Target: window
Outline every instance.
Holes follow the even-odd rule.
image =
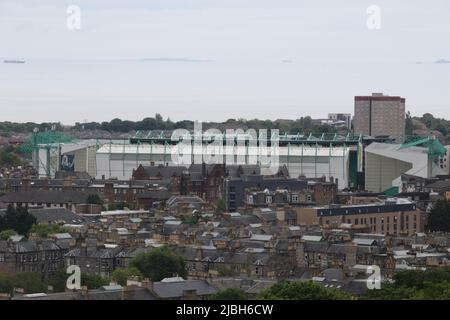
[[[298,194],[292,194],[291,198],[293,203],[298,203]]]
[[[307,196],[306,194],[306,200],[309,202],[313,201],[312,200],[312,195],[308,194]]]
[[[5,262],[5,255],[4,254],[0,254],[0,262]]]

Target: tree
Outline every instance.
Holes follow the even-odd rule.
[[[442,267],[440,268],[423,270],[409,270],[398,272],[393,276],[393,284],[384,284],[380,290],[370,290],[361,298],[365,299],[380,300],[446,300],[450,299],[450,267]]]
[[[318,284],[311,281],[300,281],[294,282],[284,281],[274,285],[262,291],[259,298],[265,300],[349,300],[353,297],[350,294],[342,292],[332,288],[326,288]]]
[[[112,203],[108,204],[108,211],[123,210],[128,207],[128,208],[131,206],[124,202],[119,202],[121,203]]]
[[[28,294],[33,293],[43,293],[47,292],[47,287],[48,287],[46,283],[42,281],[40,273],[25,272],[27,273],[20,273],[16,274],[13,278],[14,287],[24,289],[24,292]]]
[[[12,276],[10,274],[0,273],[0,293],[7,293],[11,294],[14,287],[14,280]]]
[[[53,276],[49,279],[48,284],[53,287],[53,291],[56,292],[64,292],[66,288],[66,285],[69,274],[67,274],[65,268],[60,268],[62,269],[57,270]]]
[[[439,231],[450,232],[450,200],[438,200],[433,206],[428,216],[428,221],[426,229],[430,231]]]
[[[219,266],[218,268],[217,266],[218,276],[221,277],[227,277],[238,276],[239,274],[239,272],[235,270],[230,266]]]
[[[112,279],[122,286],[126,286],[128,278],[133,277],[142,277],[142,273],[135,267],[131,267],[127,268],[123,268],[117,269],[112,273]]]
[[[15,230],[19,234],[23,235],[27,235],[31,228],[36,222],[36,218],[28,212],[28,207],[19,207],[15,208],[11,205],[9,205],[4,215],[0,219],[0,231],[9,230],[7,229]]]
[[[42,281],[40,274],[28,272],[26,273],[8,274],[4,274],[0,273],[0,293],[12,293],[14,288],[19,288],[23,289],[25,294],[38,293],[43,293],[47,292],[47,284]]]
[[[367,290],[366,294],[359,299],[366,300],[408,300],[412,299],[417,294],[417,290],[413,288],[404,287],[398,286],[391,284],[384,284],[380,290]]]
[[[409,110],[406,114],[405,127],[405,134],[410,136],[413,135],[414,126],[410,111]]]
[[[87,286],[89,290],[90,289],[97,289],[101,287],[109,284],[109,281],[98,275],[93,275],[85,273],[81,273],[81,285],[83,286]]]
[[[18,155],[14,152],[10,150],[0,149],[0,166],[17,166],[22,164],[22,161]]]
[[[187,272],[185,262],[182,256],[172,251],[167,247],[163,247],[154,249],[148,253],[143,253],[138,255],[131,261],[131,265],[139,270],[143,276],[149,278],[153,281],[160,281],[165,278],[177,275],[183,277],[187,277]]]
[[[210,296],[209,299],[210,300],[247,300],[247,297],[245,293],[241,289],[235,288],[229,288],[218,292],[217,293]]]
[[[89,194],[87,200],[87,204],[103,205],[104,203],[103,201],[98,194]]]
[[[38,234],[37,235],[42,238],[47,238],[49,234],[64,233],[69,231],[65,228],[59,225],[54,224],[50,225],[45,224],[45,225],[34,224],[31,229],[30,233]]]
[[[7,240],[12,236],[17,235],[17,232],[15,230],[9,229],[7,229],[0,232],[0,240]]]
[[[217,214],[221,214],[225,212],[226,210],[226,204],[223,198],[221,198],[217,200],[216,205],[216,212]]]

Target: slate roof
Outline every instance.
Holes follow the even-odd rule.
[[[43,209],[33,209],[28,212],[37,218],[37,223],[49,223],[62,222],[66,224],[80,224],[86,221],[82,217],[65,208],[47,208]]]
[[[261,171],[260,166],[256,165],[230,165],[226,166],[226,173],[228,177],[232,177],[237,178],[241,176],[242,175],[260,175]]]
[[[425,184],[425,188],[438,189],[445,189],[450,188],[450,180],[440,180],[433,183],[426,185]]]
[[[206,202],[198,196],[173,196],[167,201],[167,205],[170,207],[174,207],[178,205],[179,204],[202,204]]]
[[[79,204],[86,204],[88,196],[93,193],[67,190],[65,191],[43,190],[34,190],[30,191],[26,191],[12,192],[0,198],[0,202],[7,203],[43,203],[64,204],[68,203]]]
[[[111,290],[97,289],[88,291],[86,299],[85,298],[80,291],[72,292],[66,292],[49,294],[32,297],[26,295],[16,296],[11,299],[15,300],[122,300],[123,294],[121,288]],[[148,289],[139,287],[133,287],[127,294],[127,300],[156,300],[156,298]]]
[[[197,294],[201,296],[215,294],[218,290],[207,282],[202,280],[184,280],[186,281],[174,282],[155,282],[153,285],[153,290],[157,296],[163,299],[177,298],[181,298],[183,295],[183,291],[188,290],[196,290]]]
[[[148,199],[165,200],[169,199],[172,195],[172,193],[170,191],[163,189],[159,190],[150,190],[140,193],[135,197],[138,199]]]
[[[164,179],[169,179],[175,176],[181,176],[187,169],[186,167],[182,166],[168,166],[161,165],[157,166],[143,166],[144,169],[146,173],[149,177],[156,177]]]
[[[40,250],[37,242],[33,241],[26,241],[13,243],[9,243],[6,241],[0,241],[0,252],[9,252],[20,253],[35,252]],[[48,240],[41,241],[42,250],[48,251],[55,250],[61,250],[61,247],[52,241]]]

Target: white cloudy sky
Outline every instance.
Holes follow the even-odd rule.
[[[432,112],[439,116],[450,118],[450,64],[434,64],[439,59],[450,59],[450,2],[446,0],[315,0],[126,0],[0,0],[0,59],[27,59],[25,66],[0,64],[0,120],[47,121],[61,121],[65,123],[87,120],[109,120],[116,116],[136,120],[158,112],[173,119],[221,120],[232,117],[259,118],[296,118],[309,114],[319,118],[330,112],[352,112],[353,96],[378,92],[406,96],[408,109],[417,114]],[[69,31],[66,27],[66,10],[69,5],[78,5],[81,9],[81,31]],[[381,30],[370,30],[366,28],[367,6],[377,4],[382,10]],[[129,62],[133,59],[160,57],[215,60],[207,63],[157,62]],[[286,59],[293,60],[292,64],[281,64]]]

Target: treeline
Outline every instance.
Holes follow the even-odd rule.
[[[25,123],[5,122],[0,122],[0,132],[3,136],[7,136],[12,133],[30,133],[37,129],[41,132],[52,130],[60,131],[73,130],[77,131],[92,130],[100,130],[113,133],[126,133],[140,131],[184,129],[193,130],[194,126],[194,121],[189,120],[173,121],[169,118],[165,119],[158,113],[153,117],[147,117],[139,121],[122,120],[117,118],[110,121],[96,122],[77,123],[73,126],[64,126],[60,123],[41,123],[41,124],[30,122]],[[328,125],[324,125],[316,123],[309,115],[295,120],[285,119],[279,120],[239,119],[229,119],[223,122],[202,122],[203,129],[216,128],[220,130],[240,128],[246,130],[250,128],[257,130],[264,129],[277,129],[281,132],[295,134],[299,132],[304,133],[334,133],[338,130]],[[406,133],[411,136],[414,130],[421,129],[435,130],[441,132],[443,136],[446,140],[450,141],[450,120],[435,118],[432,114],[427,113],[420,117],[413,117],[408,111],[406,119]],[[345,133],[345,129],[340,129],[341,133]]]
[[[24,123],[8,122],[0,122],[0,133],[6,137],[9,133],[32,133],[36,128],[40,132],[48,131],[53,129],[54,130],[61,131],[63,128],[61,123],[40,123],[28,122]]]
[[[220,130],[241,128],[245,130],[251,128],[256,130],[265,129],[278,129],[284,133],[312,132],[319,133],[335,133],[336,129],[327,125],[316,124],[311,117],[307,116],[296,120],[276,120],[278,121],[251,119],[253,120],[239,119],[229,119],[224,122],[206,122],[202,123],[203,129],[216,128]],[[139,121],[134,121],[115,119],[109,122],[102,122],[76,123],[75,129],[80,130],[102,130],[110,132],[118,132],[125,133],[133,131],[167,130],[182,129],[193,130],[195,122],[188,120],[173,122],[168,117],[165,121],[160,114],[156,114],[155,117],[149,117]]]

